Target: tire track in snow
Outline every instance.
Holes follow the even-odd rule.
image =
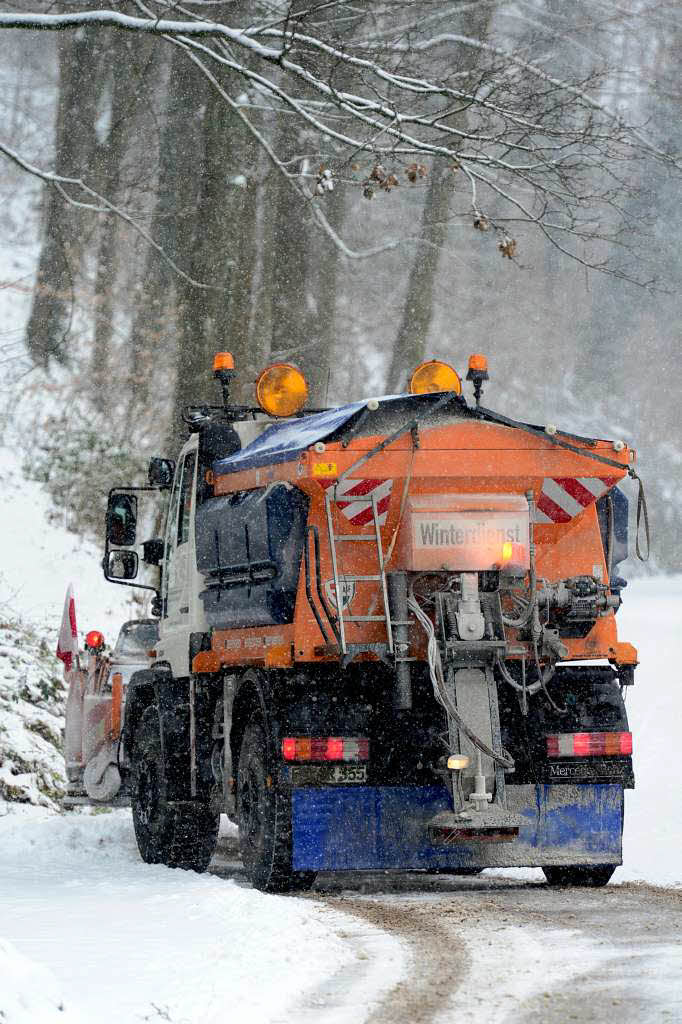
[[[471,1024],[562,1024],[575,1019],[587,1024],[601,1024],[615,1015],[622,1024],[653,1024],[682,1020],[682,943],[682,892],[638,886],[611,886],[603,890],[551,889],[543,885],[483,877],[475,882],[413,878],[397,880],[400,891],[386,892],[386,880],[369,879],[364,888],[375,895],[330,895],[324,904],[394,936],[403,946],[406,956],[402,979],[396,981],[379,1003],[365,1000],[364,1015],[344,1000],[360,980],[341,971],[318,990],[334,1003],[335,1015],[327,1016],[325,998],[317,1005],[317,1014],[302,1019],[333,1024],[362,1019],[368,1024],[450,1024],[464,1018]],[[372,952],[382,957],[381,942]]]
[[[329,900],[327,905],[365,922],[400,940],[404,953],[404,966],[401,977],[391,986],[380,1003],[371,1007],[369,1014],[364,1018],[365,1024],[394,1024],[398,1021],[422,1024],[432,1021],[465,976],[469,958],[463,946],[453,949],[451,930],[439,922],[421,900],[397,903],[395,897],[375,899],[343,897]]]
[[[338,1024],[354,1024],[374,1020],[375,1008],[383,1007],[411,968],[410,952],[393,929],[384,929],[367,914],[357,915],[344,903],[326,901],[317,905],[329,912],[331,929],[356,952],[356,960],[339,968],[302,996],[295,1006],[289,1006],[286,1013],[272,1024]]]

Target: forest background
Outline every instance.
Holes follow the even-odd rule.
[[[675,4],[600,0],[483,0],[284,3],[200,0],[185,3],[47,4],[0,1],[0,56],[0,359],[3,369],[0,442],[23,447],[26,474],[47,484],[57,516],[77,533],[99,538],[107,489],[142,477],[150,454],[173,454],[182,429],[177,410],[189,400],[216,400],[210,369],[215,350],[233,351],[247,401],[259,369],[275,359],[295,362],[306,372],[316,407],[404,389],[409,372],[422,358],[444,358],[464,374],[469,353],[485,352],[492,372],[484,403],[509,415],[599,437],[622,438],[636,447],[650,507],[653,569],[675,571],[682,567],[682,442],[679,419],[680,331],[680,54],[682,15]],[[128,31],[93,21],[105,8],[129,17]]]

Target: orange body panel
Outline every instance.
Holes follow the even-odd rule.
[[[392,552],[386,566],[388,570],[404,568],[400,561],[402,549],[400,531],[404,530],[405,482],[410,496],[441,494],[525,494],[531,490],[537,502],[546,478],[599,478],[610,488],[624,477],[635,455],[627,448],[617,453],[610,442],[598,442],[591,447],[572,441],[585,455],[557,447],[542,438],[512,428],[468,420],[419,430],[419,447],[415,450],[409,432],[350,474],[350,479],[393,481],[381,535],[384,552]],[[320,452],[309,449],[288,462],[216,476],[214,490],[217,495],[261,487],[276,481],[285,481],[305,492],[310,500],[308,523],[318,528],[320,540],[320,572],[324,587],[333,580],[325,507],[325,490],[381,440],[381,436],[354,438],[345,449],[341,443],[327,443]],[[287,626],[213,631],[214,664],[289,664],[293,661],[338,660],[338,655],[322,634],[306,596],[305,581],[301,565],[294,623]],[[567,523],[535,523],[534,530],[538,577],[553,582],[580,575],[596,576],[607,583],[607,571],[597,518],[594,501]],[[586,637],[566,640],[570,659],[609,658],[613,662],[632,663],[634,648],[618,643],[614,613],[601,616]],[[377,572],[375,545],[341,542],[337,545],[338,575],[370,575]],[[374,615],[383,613],[379,584],[358,582],[352,600],[352,615]],[[346,632],[348,644],[385,641],[386,633],[383,622],[348,622]],[[355,525],[343,516],[333,501],[334,533],[348,536],[373,535],[373,524]],[[423,633],[415,627],[410,638],[413,655],[425,657]],[[523,654],[510,629],[511,657]],[[593,460],[590,453],[612,460],[618,467]],[[318,599],[313,598],[324,623],[327,619]]]
[[[112,674],[112,692],[110,737],[113,741],[120,736],[121,730],[122,707],[123,701],[123,678],[121,672],[116,672]]]

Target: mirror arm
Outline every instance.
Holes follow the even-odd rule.
[[[107,581],[115,584],[153,591],[160,602],[160,587],[155,586],[148,584],[143,584],[121,579],[117,579],[111,576],[108,571],[110,546],[108,533],[108,529],[105,529],[105,547],[103,561],[102,565],[105,578]],[[140,486],[132,487],[117,487],[111,488],[108,494],[107,508],[113,494],[121,492],[155,492],[162,489],[157,486]]]

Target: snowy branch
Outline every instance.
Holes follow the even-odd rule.
[[[25,172],[41,180],[48,185],[56,189],[66,204],[75,208],[101,214],[116,216],[126,223],[150,245],[173,271],[177,275],[193,287],[206,290],[216,290],[212,287],[194,279],[179,268],[173,260],[140,223],[134,219],[125,211],[111,202],[79,178],[60,176],[53,172],[41,169],[31,164],[4,143],[0,142],[0,154]],[[96,202],[86,202],[76,199],[67,190],[67,186],[81,191]]]
[[[309,200],[300,172],[291,171],[291,153],[277,153],[265,111],[258,125],[255,102],[248,118],[226,79],[292,116],[292,141],[297,129],[315,139],[314,148],[329,152],[324,161],[337,176],[360,157],[371,165],[388,164],[390,181],[416,157],[450,162],[456,198],[461,199],[460,181],[473,190],[469,205],[475,218],[501,224],[519,218],[575,259],[577,253],[555,243],[555,230],[584,241],[589,223],[610,224],[615,237],[624,221],[616,196],[629,193],[633,176],[621,169],[638,159],[681,170],[680,162],[604,102],[596,72],[579,81],[545,70],[542,63],[510,48],[453,29],[447,14],[461,14],[473,5],[444,3],[434,14],[377,31],[370,39],[352,31],[337,31],[324,17],[364,18],[346,2],[288,6],[266,23],[240,27],[206,19],[211,4],[170,5],[160,0],[136,0],[139,17],[116,10],[85,10],[56,13],[0,12],[0,29],[58,31],[106,28],[159,37],[167,44],[180,45],[302,199]],[[312,203],[316,223],[349,259],[383,252],[383,245],[359,253],[345,246],[317,203]],[[380,4],[373,12],[373,25],[384,17],[395,24],[392,8]],[[76,186],[88,194],[79,178],[65,183],[52,179],[52,187]],[[105,211],[121,213],[89,193]],[[603,241],[609,232],[602,228],[593,238]],[[535,18],[521,3],[520,17]],[[372,196],[361,178],[353,183]]]

